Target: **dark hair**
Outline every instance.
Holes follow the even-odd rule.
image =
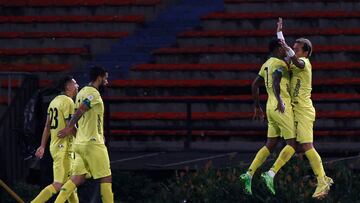
[[[273,39],[269,42],[268,46],[269,50],[270,53],[274,52],[277,48],[281,47],[280,40],[281,39]]]
[[[57,84],[57,89],[60,91],[65,91],[67,83],[71,81],[73,78],[74,80],[73,76],[70,75],[66,75],[61,78],[59,80]]]
[[[312,45],[311,41],[305,38],[298,38],[300,39],[296,39],[295,43],[299,43],[303,44],[303,48],[302,48],[305,53],[307,50],[308,54],[307,57],[310,57],[312,53]]]
[[[101,77],[105,76],[107,72],[103,67],[97,66],[92,66],[90,70],[89,77],[90,75],[90,79],[93,83],[97,78],[98,76],[102,76]]]

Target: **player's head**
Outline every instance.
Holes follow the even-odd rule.
[[[73,97],[77,94],[79,85],[78,85],[76,81],[73,77],[74,76],[69,75],[65,75],[59,80],[58,85],[58,89],[66,94],[71,97]]]
[[[90,71],[90,79],[92,83],[95,83],[99,85],[99,87],[102,86],[107,86],[108,84],[108,73],[103,67],[97,66],[93,66]]]
[[[295,53],[297,57],[305,57],[309,58],[311,56],[312,52],[312,45],[311,41],[305,38],[298,38],[300,39],[296,39],[293,48]]]
[[[286,52],[285,51],[282,47],[280,43],[280,39],[272,39],[269,43],[268,45],[269,51],[271,54],[280,58],[284,58],[286,56]]]

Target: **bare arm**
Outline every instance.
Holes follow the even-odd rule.
[[[286,44],[285,39],[282,32],[283,25],[282,18],[279,18],[277,24],[277,38],[281,40],[281,44],[282,46],[285,50],[287,54],[287,55],[295,66],[301,69],[302,69],[305,67],[305,63],[295,55],[294,51]]]
[[[279,112],[284,113],[285,109],[285,107],[282,100],[281,95],[280,84],[282,76],[282,72],[278,69],[274,71],[272,75],[273,82],[272,89],[273,87],[273,91],[278,103],[277,107],[274,111],[279,110]]]
[[[51,125],[49,116],[47,116],[47,118],[43,132],[41,141],[41,145],[40,146],[37,150],[35,154],[36,157],[40,159],[43,157],[45,148],[46,148],[46,145],[50,136],[50,125]]]
[[[264,115],[262,109],[260,105],[259,87],[260,86],[264,84],[264,79],[260,76],[258,75],[254,80],[252,84],[252,95],[254,103],[254,112],[253,119],[258,120],[262,120],[264,119]]]
[[[82,103],[75,113],[72,117],[70,121],[68,122],[66,127],[58,133],[58,137],[62,138],[66,136],[72,132],[74,131],[75,125],[85,112],[89,110],[89,107],[83,103]]]

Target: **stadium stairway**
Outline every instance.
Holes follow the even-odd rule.
[[[200,23],[200,17],[210,12],[219,11],[223,9],[223,1],[219,0],[207,0],[198,2],[187,0],[180,0],[170,6],[158,15],[155,21],[149,22],[147,23],[133,35],[113,45],[110,52],[98,55],[95,60],[89,65],[96,64],[103,65],[111,71],[110,78],[128,78],[128,72],[131,66],[136,64],[143,63],[153,60],[151,55],[151,51],[158,48],[171,45],[171,44],[175,43],[177,33],[188,30]]]
[[[360,121],[359,112],[359,44],[359,6],[357,1],[326,1],[322,0],[310,1],[287,1],[283,0],[269,1],[225,0],[224,12],[210,12],[202,16],[199,24],[194,26],[192,30],[178,32],[176,42],[169,46],[165,45],[161,48],[152,50],[152,55],[146,64],[135,59],[128,78],[119,80],[112,80],[107,99],[109,107],[108,118],[111,118],[107,129],[113,139],[113,145],[124,150],[149,149],[183,149],[183,145],[179,146],[179,142],[190,138],[193,142],[191,149],[201,149],[227,151],[232,150],[256,150],[265,138],[266,124],[251,121],[252,102],[250,94],[250,84],[267,56],[267,42],[275,35],[276,23],[279,16],[284,17],[284,35],[290,45],[297,37],[305,36],[313,42],[314,52],[312,59],[313,69],[313,101],[318,113],[315,125],[315,139],[321,149],[330,151],[339,146],[343,150],[356,150],[360,145],[358,141]],[[189,114],[194,121],[189,123]],[[266,97],[262,96],[263,107]],[[194,131],[188,131],[189,126]],[[264,95],[264,90],[260,91]]]

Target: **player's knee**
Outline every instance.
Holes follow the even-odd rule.
[[[85,175],[75,175],[77,176],[72,176],[71,179],[73,183],[77,186],[78,186],[84,183],[85,181]]]
[[[296,150],[297,144],[295,139],[290,139],[286,140],[287,145],[291,146],[294,150]]]
[[[311,143],[302,143],[301,146],[302,150],[305,152],[313,148],[313,144]]]
[[[111,183],[112,181],[112,176],[111,175],[106,177],[100,178],[100,182],[103,183]]]
[[[266,146],[269,151],[272,152],[277,145],[278,141],[279,140],[273,139],[268,139],[265,146]]]
[[[52,184],[56,191],[59,192],[61,188],[63,185],[62,183],[57,182],[53,182]]]

